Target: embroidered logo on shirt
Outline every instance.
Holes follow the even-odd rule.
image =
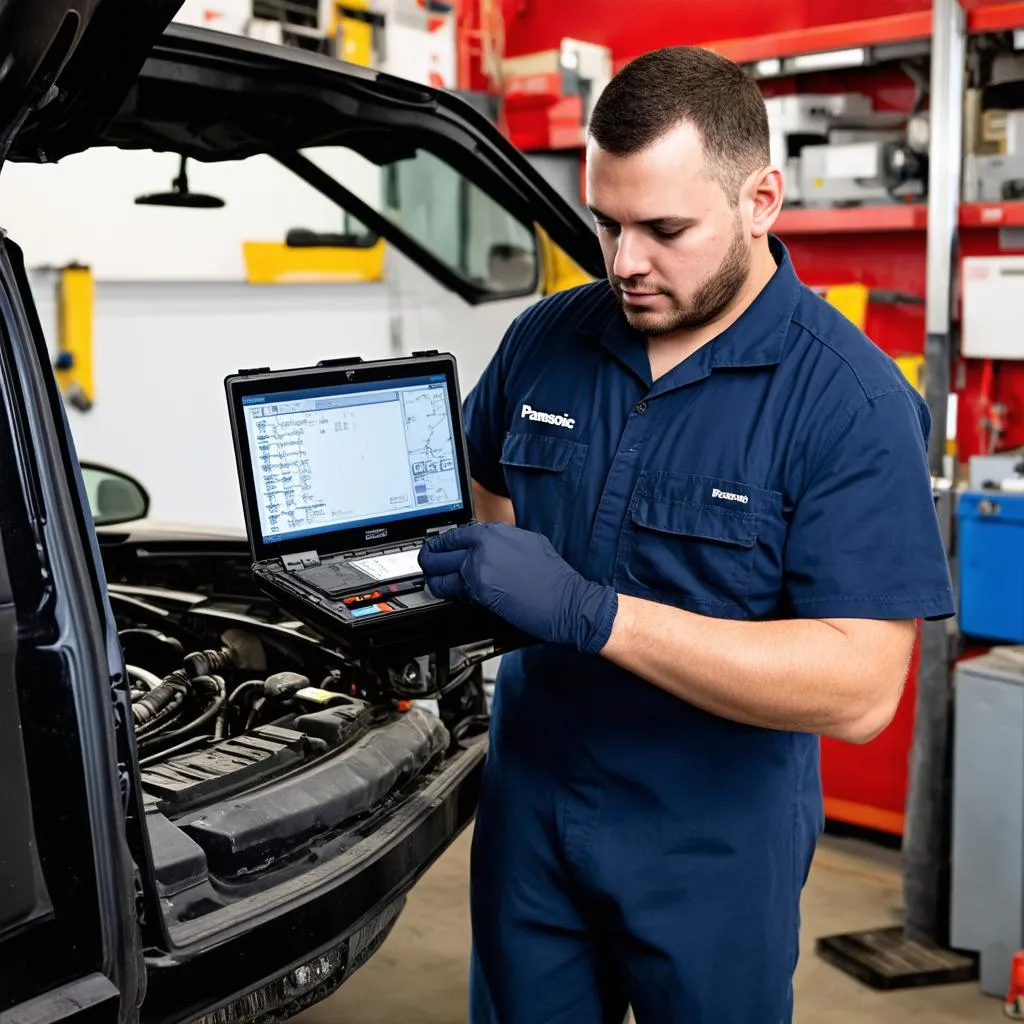
[[[746,504],[749,502],[749,496],[723,491],[717,488],[713,488],[711,497]]]
[[[576,421],[566,413],[556,414],[534,410],[530,405],[524,403],[521,409],[521,418],[527,418],[533,422],[542,422],[551,425],[570,429],[574,429]]]

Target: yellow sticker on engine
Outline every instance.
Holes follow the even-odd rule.
[[[338,694],[315,687],[306,687],[296,692],[296,697],[299,698],[325,704],[338,697]]]

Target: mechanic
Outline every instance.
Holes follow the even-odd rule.
[[[469,456],[481,524],[443,534],[420,557],[431,590],[477,601],[542,641],[504,658],[496,685],[489,751],[473,841],[471,1020],[515,1024],[621,1022],[629,1004],[640,1024],[778,1024],[792,1020],[792,976],[797,961],[800,895],[823,822],[818,735],[868,742],[890,722],[900,698],[919,618],[946,618],[955,610],[927,465],[928,410],[894,363],[832,307],[799,282],[785,247],[770,233],[783,200],[783,176],[770,162],[767,114],[758,86],[733,63],[697,48],[669,48],[627,64],[600,96],[589,127],[586,188],[610,279],[549,297],[519,315],[466,403]]]

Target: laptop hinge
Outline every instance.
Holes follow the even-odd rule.
[[[316,551],[311,550],[307,551],[281,556],[282,563],[285,569],[291,571],[316,566],[320,564],[320,560]]]

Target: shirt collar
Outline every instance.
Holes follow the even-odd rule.
[[[751,304],[736,321],[691,357],[707,369],[767,366],[779,363],[801,287],[786,248],[776,236],[769,235],[769,247],[777,266],[776,271]],[[577,332],[594,337],[646,383],[650,384],[650,370],[644,337],[629,326],[609,286],[608,301],[597,304],[577,325]]]

